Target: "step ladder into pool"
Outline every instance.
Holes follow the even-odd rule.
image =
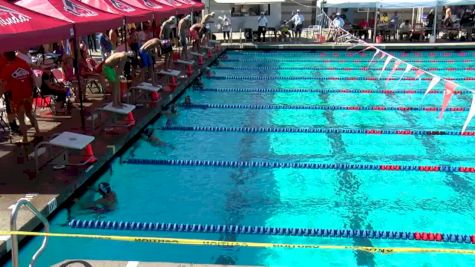
[[[17,218],[19,210],[22,206],[26,206],[44,225],[44,231],[49,234],[49,223],[45,216],[31,203],[29,199],[25,198],[21,198],[16,203],[12,210],[10,221],[10,231],[17,231]],[[12,243],[11,251],[12,263],[13,267],[19,267],[18,250],[18,235],[12,235],[11,238]],[[39,249],[35,253],[32,257],[30,262],[28,266],[30,267],[34,267],[37,259],[46,247],[48,240],[48,236],[45,236],[41,245]]]

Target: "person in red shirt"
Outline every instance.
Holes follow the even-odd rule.
[[[16,133],[20,133],[19,127],[16,122],[15,115],[11,109],[10,101],[11,99],[11,93],[8,92],[4,94],[5,109],[7,114],[7,118],[8,122],[11,132]],[[4,55],[0,54],[0,74],[2,71],[4,66],[7,64],[7,60],[2,56]],[[1,77],[0,79],[0,85],[2,82]]]
[[[32,107],[33,87],[33,72],[28,64],[24,61],[16,57],[15,52],[5,52],[4,56],[7,61],[7,63],[2,70],[0,74],[0,79],[3,81],[0,93],[7,92],[11,92],[11,104],[12,110],[16,115],[19,121],[24,143],[28,143],[27,133],[27,129],[24,116],[26,115],[30,120],[36,131],[37,136],[40,134],[38,123],[33,113]]]

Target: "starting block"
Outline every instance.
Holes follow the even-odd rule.
[[[204,55],[206,54],[195,52],[190,52],[190,54],[197,57],[198,59],[198,65],[200,65],[200,66],[204,64]]]
[[[96,110],[96,116],[91,116],[92,124],[92,128],[94,131],[95,127],[95,123],[96,119],[102,120],[100,119],[102,118],[101,114],[107,112],[107,113],[111,113],[113,115],[112,120],[112,125],[108,125],[106,126],[113,127],[128,127],[132,126],[131,123],[123,124],[116,124],[117,120],[117,116],[127,116],[137,107],[134,105],[126,104],[122,103],[122,107],[118,108],[119,107],[113,107],[112,102],[109,103]]]
[[[169,76],[169,84],[170,88],[174,89],[177,85],[177,77],[181,75],[179,74],[182,73],[178,70],[161,70],[159,73],[159,74],[167,76]]]
[[[212,50],[215,48],[211,46],[203,46],[202,48],[207,50],[207,54],[208,58],[211,58],[212,56]]]
[[[219,41],[215,40],[209,40],[208,43],[210,46],[214,46],[215,49],[219,52],[221,49],[221,43]]]
[[[132,92],[133,99],[134,103],[138,103],[136,102],[143,96],[151,96],[152,94],[157,95],[159,91],[160,91],[164,88],[160,85],[154,86],[154,85],[150,83],[143,82],[139,84],[130,88]],[[137,91],[142,91],[147,93],[140,94],[137,94]],[[130,99],[128,99],[129,104],[130,103]]]
[[[182,60],[180,59],[175,62],[178,64],[182,64],[186,66],[186,72],[188,76],[192,76],[191,75],[193,72],[193,66],[195,61],[193,60]]]

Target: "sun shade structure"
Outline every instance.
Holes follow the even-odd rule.
[[[327,0],[323,7],[351,8],[371,8],[392,9],[413,8],[434,7],[439,6],[462,5],[466,5],[475,4],[475,0],[420,0],[416,1],[410,0]],[[229,1],[227,0],[215,0],[218,2],[225,1]]]
[[[195,12],[199,11],[205,8],[203,3],[199,3],[191,0],[175,0],[175,2],[181,3],[187,7],[188,7],[190,11]]]
[[[278,3],[282,3],[286,1],[284,0],[266,0],[268,1],[262,0],[215,0],[215,2],[219,3],[238,4],[265,4]]]
[[[153,0],[127,0],[127,4],[128,3],[136,7],[147,10],[151,10],[154,11],[155,18],[157,19],[161,19],[166,18],[172,15],[175,15],[176,11],[174,7],[172,6],[162,4],[157,2]]]
[[[150,10],[145,10],[129,4],[129,1],[123,0],[80,0],[81,2],[100,10],[110,13],[117,14],[125,16],[127,23],[136,23],[154,19],[153,16],[154,11]]]
[[[187,14],[191,12],[190,6],[186,5],[185,5],[174,0],[153,0],[158,3],[169,6],[175,9],[175,13],[173,15]]]
[[[73,25],[71,23],[52,18],[6,2],[1,0],[0,5],[0,52],[8,51],[31,47],[55,41],[69,38],[72,34]]]
[[[69,22],[74,23],[75,34],[80,36],[103,31],[107,29],[116,28],[122,25],[124,16],[108,13],[89,6],[76,0],[22,0],[15,2],[15,4],[39,13]]]

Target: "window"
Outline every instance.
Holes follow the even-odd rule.
[[[231,9],[231,16],[259,16],[261,12],[265,12],[265,15],[270,15],[270,4],[260,4],[262,5],[254,4],[246,4],[242,5],[238,4],[234,4]]]

